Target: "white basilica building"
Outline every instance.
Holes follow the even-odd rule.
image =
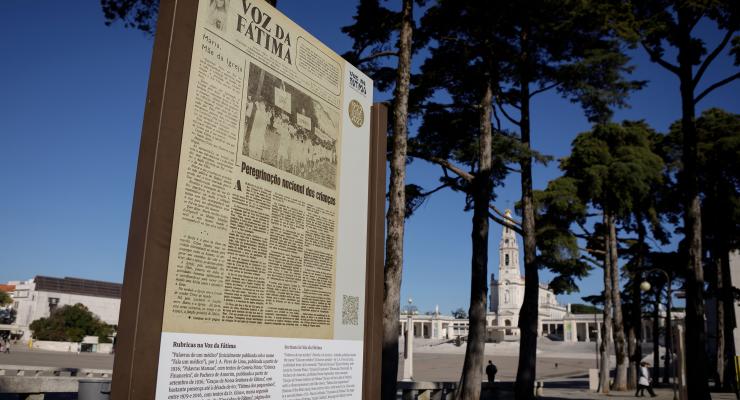
[[[491,274],[489,296],[489,310],[487,314],[487,327],[489,338],[494,337],[505,340],[518,340],[520,334],[518,326],[520,310],[523,302],[524,292],[524,278],[521,272],[519,246],[515,232],[507,227],[503,227],[502,239],[499,244],[499,254],[498,271]],[[595,342],[600,335],[602,314],[571,314],[569,305],[558,304],[556,295],[542,282],[539,287],[539,301],[538,334],[567,342]],[[430,315],[413,314],[414,337],[432,339],[452,339],[459,336],[467,336],[469,323],[468,319],[457,319],[449,315],[441,315],[438,310]],[[401,334],[406,331],[409,319],[408,315],[402,311],[400,316]],[[507,215],[511,214],[507,209]]]
[[[499,244],[499,255],[498,280],[495,273],[491,273],[488,326],[506,327],[506,335],[518,335],[517,328],[520,310],[523,303],[525,283],[520,270],[520,258],[518,241],[514,231],[507,227],[503,227],[502,239]],[[562,320],[568,312],[567,307],[558,303],[555,295],[546,284],[540,283],[539,292],[539,320],[540,334],[544,333],[542,321],[547,320]],[[549,325],[545,331],[549,334]],[[506,216],[510,216],[508,209]]]

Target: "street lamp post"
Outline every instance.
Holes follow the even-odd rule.
[[[661,272],[666,277],[667,287],[667,299],[666,322],[665,347],[666,351],[665,358],[665,367],[667,371],[670,365],[674,378],[673,387],[674,400],[678,399],[677,389],[676,374],[675,366],[673,362],[672,339],[672,325],[671,321],[672,317],[671,313],[672,307],[672,277],[663,269],[654,268],[644,271],[648,273],[656,271]],[[644,292],[649,291],[651,288],[650,282],[644,281],[640,283],[640,289]],[[664,383],[668,383],[668,381],[664,379]],[[656,381],[659,377],[655,377]]]
[[[404,360],[403,381],[409,381],[413,380],[413,347],[414,327],[413,318],[412,299],[408,298],[408,311],[404,342]]]

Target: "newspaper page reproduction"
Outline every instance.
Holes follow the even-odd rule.
[[[201,0],[198,7],[173,219],[157,387],[157,399],[215,398],[220,399],[360,399],[361,392],[369,162],[369,117],[372,100],[372,81],[263,0]]]

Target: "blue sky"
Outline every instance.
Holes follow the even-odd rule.
[[[71,276],[120,282],[122,278],[141,125],[153,40],[145,34],[117,26],[105,27],[99,1],[40,1],[4,0],[0,2],[0,29],[2,61],[0,65],[0,278],[0,282],[30,278],[36,275]],[[459,307],[467,308],[469,300],[471,214],[463,212],[463,195],[443,191],[436,194],[408,221],[402,298],[412,297],[422,311],[431,310],[438,304],[443,312]],[[649,80],[648,87],[632,96],[630,109],[617,111],[616,119],[646,119],[656,130],[663,131],[681,115],[677,79],[650,62],[639,52],[635,52],[635,78]],[[575,135],[590,128],[579,107],[559,98],[555,93],[537,97],[533,105],[533,147],[557,158],[565,156]],[[323,0],[313,1],[279,0],[283,12],[340,54],[352,46],[349,40],[339,29],[351,23],[356,1]],[[740,82],[732,83],[704,99],[697,110],[719,107],[740,113]],[[410,165],[409,181],[429,188],[435,185],[439,169],[416,161]],[[519,196],[519,177],[512,174],[497,191],[500,208],[512,207]],[[581,283],[582,293],[560,297],[561,302],[580,302],[580,297],[600,290],[601,273],[599,269]],[[733,67],[727,55],[721,56],[704,78],[705,85],[729,74]],[[535,188],[544,188],[547,181],[559,175],[555,162],[535,169]],[[489,272],[497,270],[500,228],[492,223]],[[720,40],[710,26],[699,27],[711,44]],[[377,100],[387,99],[389,95],[376,93]],[[541,274],[544,282],[550,277],[546,272]]]

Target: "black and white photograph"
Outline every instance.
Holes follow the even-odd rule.
[[[225,31],[226,24],[227,18],[227,13],[228,5],[229,0],[209,0],[208,13],[208,23],[215,28],[221,31]]]
[[[254,64],[250,64],[247,93],[245,127],[242,154],[298,176],[333,190],[336,189],[337,165],[337,143],[340,127],[340,119],[339,112],[324,105],[299,89],[280,79]]]

